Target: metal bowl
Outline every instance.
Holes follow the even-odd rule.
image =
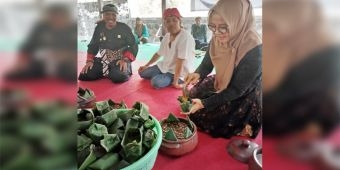
[[[249,160],[248,166],[249,168],[249,170],[262,170],[262,149],[263,148],[260,147],[256,148],[253,152],[252,156]]]

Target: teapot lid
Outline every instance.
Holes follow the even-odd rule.
[[[239,161],[244,163],[248,163],[249,160],[252,156],[253,152],[259,145],[254,142],[251,141],[247,139],[234,138],[236,139],[231,139],[227,146],[227,150],[229,154],[230,155],[235,159]]]

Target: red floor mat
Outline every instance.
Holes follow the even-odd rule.
[[[105,79],[89,82],[80,81],[78,86],[85,88],[89,88],[93,90],[98,100],[102,100],[111,99],[115,101],[125,101],[130,108],[137,100],[145,103],[149,106],[150,113],[159,120],[166,117],[171,112],[178,116],[181,116],[179,106],[176,98],[181,94],[181,90],[170,87],[160,90],[156,90],[151,87],[150,81],[141,79],[137,73],[138,66],[143,63],[133,62],[133,75],[129,81],[121,84],[115,84],[110,81],[111,80]],[[201,132],[198,133],[199,142],[197,148],[192,152],[179,158],[170,157],[159,152],[155,165],[153,169],[158,170],[170,170],[168,169],[179,170],[183,169],[190,170],[215,170],[222,169],[243,170],[247,169],[247,165],[240,163],[232,158],[227,154],[226,147],[229,140],[220,138],[213,138],[206,134]],[[255,141],[260,144],[262,143],[262,134],[259,134]]]

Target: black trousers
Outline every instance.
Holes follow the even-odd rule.
[[[208,43],[200,41],[201,40],[195,39],[195,49],[198,50],[207,51],[203,48],[206,47],[208,46]]]
[[[119,60],[115,60],[111,62],[108,67],[109,70],[108,77],[113,83],[122,83],[128,81],[130,77],[132,74],[131,62],[127,62],[127,71],[124,72],[120,70],[120,66],[115,64]],[[92,69],[88,70],[88,72],[84,74],[82,73],[81,72],[78,78],[78,79],[82,81],[90,81],[97,80],[103,78],[103,65],[100,58],[96,58],[95,57],[94,62]]]

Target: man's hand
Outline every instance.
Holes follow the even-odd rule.
[[[200,75],[197,73],[191,73],[189,74],[185,77],[184,83],[186,87],[187,86],[190,84],[194,85],[199,81]]]
[[[141,66],[140,68],[139,66],[138,73],[141,74],[141,72],[142,72],[147,68],[149,67],[147,66]]]
[[[116,65],[120,65],[120,70],[124,72],[128,71],[127,70],[127,63],[123,60],[118,60],[116,63]]]
[[[91,68],[92,70],[93,64],[93,62],[87,62],[85,66],[83,68],[81,72],[82,74],[86,74]]]
[[[183,88],[183,84],[178,84],[178,79],[177,81],[173,81],[172,85],[174,86],[172,87],[179,89]]]

